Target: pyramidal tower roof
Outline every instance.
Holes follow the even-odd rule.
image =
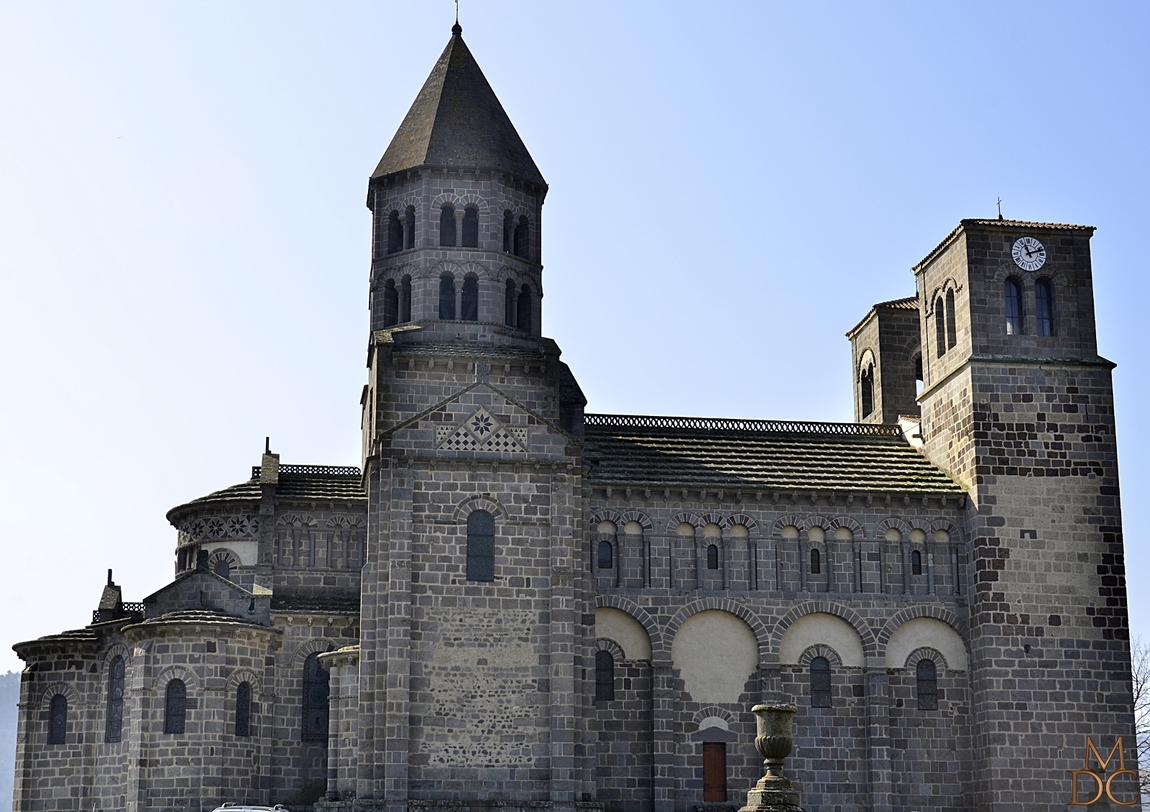
[[[456,23],[452,29],[452,36],[372,175],[372,179],[421,166],[435,166],[472,169],[481,168],[507,172],[521,179],[545,186],[543,177],[462,37],[462,28]]]

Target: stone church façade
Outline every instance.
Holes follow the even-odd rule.
[[[555,342],[541,335],[543,178],[456,29],[370,180],[367,201],[373,216],[368,381],[362,392],[363,469],[283,464],[269,449],[248,480],[170,510],[178,534],[175,580],[139,603],[125,603],[110,576],[90,626],[14,646],[24,660],[14,810],[201,810],[229,800],[363,810],[487,808],[674,812],[736,805],[761,772],[749,707],[767,699],[798,704],[796,753],[787,764],[809,811],[1046,810],[1066,804],[1087,736],[1106,754],[1120,735],[1133,759],[1130,666],[1110,362],[1097,355],[1088,226],[966,219],[915,267],[916,294],[874,306],[851,332],[857,423],[839,424],[591,414]],[[1116,800],[1132,798],[1129,774],[1108,783]]]

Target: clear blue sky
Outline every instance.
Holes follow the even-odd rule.
[[[964,217],[993,216],[999,195],[1006,217],[1097,225],[1093,251],[1101,354],[1115,361],[1126,532],[1136,629],[1150,630],[1150,562],[1143,531],[1150,523],[1150,430],[1138,414],[1147,398],[1147,265],[1150,5],[1143,3],[969,3],[565,2],[462,0],[464,35],[551,187],[544,219],[545,319],[596,411],[838,420],[851,419],[848,330],[874,302],[914,293],[910,268]],[[49,3],[0,1],[0,510],[5,587],[0,596],[0,669],[19,667],[8,643],[85,624],[110,566],[132,601],[170,580],[176,535],[163,516],[175,504],[246,479],[268,435],[286,463],[358,464],[358,396],[365,377],[369,213],[364,206],[367,178],[448,38],[452,0],[315,3]]]

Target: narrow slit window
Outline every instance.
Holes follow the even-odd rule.
[[[600,569],[609,569],[613,567],[613,547],[610,541],[604,540],[599,542],[597,550],[597,567]]]
[[[529,224],[526,216],[521,216],[519,222],[516,226],[514,232],[514,256],[526,259],[529,257]]]
[[[811,548],[810,553],[810,574],[814,575],[821,574],[821,558],[820,551],[816,548]]]
[[[395,325],[398,320],[398,293],[394,281],[389,279],[385,283],[383,291],[383,322],[385,327],[389,327]]]
[[[503,228],[503,249],[504,253],[512,253],[515,224],[513,214],[510,210],[504,211]]]
[[[68,706],[67,697],[62,694],[57,694],[50,700],[49,711],[49,726],[48,745],[62,745],[66,743],[68,720]]]
[[[302,722],[301,741],[306,742],[326,742],[328,738],[329,695],[330,691],[329,676],[328,672],[318,661],[319,652],[312,652],[304,661],[303,673]]]
[[[112,661],[109,671],[105,734],[105,743],[118,743],[122,741],[123,706],[125,683],[125,664],[122,656],[117,656]]]
[[[597,650],[595,658],[595,701],[611,701],[615,700],[614,658],[610,651],[604,650]]]
[[[236,689],[235,712],[235,736],[241,738],[251,737],[251,684],[245,681],[240,683]]]
[[[707,569],[711,570],[715,570],[719,569],[719,550],[717,545],[712,544],[707,546],[706,557],[706,561]]]
[[[456,316],[456,300],[455,280],[449,275],[445,275],[440,278],[439,295],[439,320],[454,320]]]
[[[388,216],[387,237],[387,254],[393,254],[403,249],[403,226],[397,211],[391,211]]]
[[[404,244],[404,249],[409,249],[414,248],[415,240],[415,227],[416,215],[414,205],[408,205],[405,211]]]
[[[946,321],[943,300],[940,296],[936,301],[934,306],[935,316],[936,350],[937,357],[942,357],[946,352]]]
[[[953,290],[949,290],[946,296],[946,322],[947,350],[954,348],[957,342],[956,330],[955,301],[955,295]]]
[[[937,670],[934,662],[928,659],[924,659],[919,661],[916,667],[916,686],[917,704],[919,710],[937,710],[938,704]]]
[[[726,742],[703,742],[703,802],[724,802],[728,801],[727,783]]]
[[[505,285],[505,324],[510,327],[514,327],[516,324],[515,310],[516,298],[516,291],[515,284],[512,280],[508,279]]]
[[[457,245],[456,234],[456,225],[454,208],[450,205],[445,205],[441,207],[440,224],[440,246],[447,247],[453,247]]]
[[[462,247],[477,248],[479,243],[479,221],[477,208],[467,207],[464,212],[462,228]]]
[[[1021,335],[1023,331],[1023,325],[1024,313],[1021,287],[1017,280],[1010,278],[1005,281],[1005,287],[1006,331],[1007,335]]]
[[[532,330],[532,292],[530,287],[524,283],[517,299],[517,329],[529,332]]]
[[[916,396],[920,395],[924,388],[924,374],[922,356],[919,354],[914,357],[915,386]]]
[[[812,659],[809,668],[809,672],[811,696],[811,707],[831,708],[832,693],[831,686],[831,668],[829,660],[825,657],[820,656]]]
[[[411,277],[405,275],[402,280],[400,287],[399,314],[398,318],[401,323],[411,322]]]
[[[478,281],[476,277],[469,276],[464,279],[462,291],[461,304],[461,320],[478,321],[479,299]]]
[[[1054,336],[1054,321],[1053,292],[1050,281],[1044,279],[1036,282],[1035,287],[1036,322],[1038,336]]]
[[[860,387],[861,413],[864,418],[870,415],[874,410],[874,376],[873,367],[868,365],[862,372],[860,378]]]
[[[921,552],[917,550],[913,550],[910,557],[911,563],[911,574],[917,576],[922,574],[922,557]]]
[[[185,733],[187,704],[186,699],[186,685],[181,679],[173,679],[167,683],[165,697],[164,734],[170,734],[181,735]]]
[[[483,510],[477,510],[468,515],[467,526],[467,581],[489,582],[494,582],[494,520],[492,514]]]

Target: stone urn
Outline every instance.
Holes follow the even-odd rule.
[[[751,708],[757,719],[756,751],[764,758],[766,771],[764,775],[748,793],[747,805],[739,812],[803,812],[798,793],[783,775],[783,763],[793,750],[793,718],[798,709],[793,704],[760,704]]]

